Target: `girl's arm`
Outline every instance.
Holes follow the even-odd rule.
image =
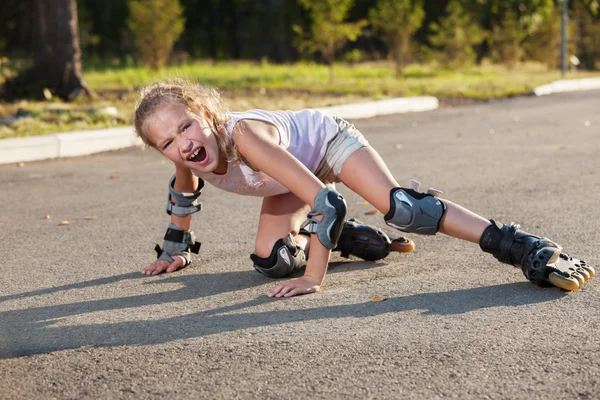
[[[234,129],[233,140],[240,153],[249,163],[252,167],[265,173],[279,182],[286,187],[294,194],[312,207],[316,196],[325,186],[314,174],[288,152],[279,145],[279,133],[274,126],[260,121],[246,120],[237,124],[243,124]],[[310,293],[319,290],[326,274],[330,251],[317,240],[311,240],[310,252],[304,276],[300,278],[288,281],[274,288],[269,292],[269,296],[282,297],[288,297],[298,294]]]
[[[188,193],[192,193],[196,191],[198,187],[198,179],[188,168],[176,165],[176,179],[174,185],[174,189],[180,192]],[[169,272],[173,272],[182,267],[185,266],[186,262],[184,258],[180,256],[173,256],[174,261],[170,263],[166,260],[158,260],[146,267],[141,269],[140,273],[148,275],[156,275],[164,271]],[[192,216],[191,214],[185,217],[179,217],[174,214],[171,214],[171,224],[172,224],[185,231],[190,231]],[[171,199],[172,203],[176,202],[172,199]]]
[[[176,165],[176,178],[174,186],[174,189],[180,192],[188,193],[192,193],[196,191],[198,187],[198,178],[193,174],[189,168]],[[179,217],[171,213],[171,222],[183,230],[189,231],[190,229],[192,216],[191,214],[185,217]],[[173,204],[175,202],[172,198]]]

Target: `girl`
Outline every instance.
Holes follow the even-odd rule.
[[[305,266],[304,276],[278,284],[267,293],[271,297],[286,297],[318,291],[323,283],[331,251],[344,241],[343,233],[352,236],[352,227],[344,223],[346,208],[345,199],[327,184],[341,182],[378,209],[387,224],[405,232],[428,234],[442,233],[475,243],[501,261],[519,267],[531,282],[540,286],[554,285],[572,291],[594,275],[594,268],[561,252],[561,247],[550,240],[520,231],[515,224],[504,225],[483,218],[447,200],[438,199],[438,191],[418,192],[418,182],[409,189],[400,187],[378,154],[354,126],[343,120],[314,110],[274,111],[253,110],[241,113],[229,113],[216,90],[183,80],[156,82],[143,90],[135,114],[135,130],[146,144],[158,150],[175,164],[176,172],[170,183],[167,211],[172,217],[162,249],[157,245],[158,261],[140,271],[145,274],[171,272],[190,263],[190,251],[197,251],[199,246],[190,231],[191,214],[200,209],[199,196],[205,181],[234,193],[264,197],[259,221],[255,250],[251,258],[257,271],[271,277],[281,277]],[[400,240],[409,252],[413,243]],[[361,253],[355,248],[344,248],[343,252]]]

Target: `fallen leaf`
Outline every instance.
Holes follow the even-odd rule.
[[[363,201],[362,203],[363,205],[367,205],[370,204],[366,201]]]
[[[373,297],[372,297],[371,301],[374,302],[382,302],[387,300],[387,298],[381,296],[377,296],[377,295]]]
[[[111,174],[110,179],[117,179],[121,176],[117,175],[112,175]]]
[[[373,209],[373,210],[365,212],[364,216],[365,215],[374,215],[378,214],[379,211],[377,209]]]
[[[84,220],[96,220],[97,218],[97,216],[84,216]]]
[[[17,167],[21,168],[25,166],[25,163],[23,162],[19,162],[17,165]]]
[[[49,214],[45,214],[43,218],[46,219],[50,219],[50,215]]]
[[[518,116],[514,116],[513,119],[514,122],[518,122],[520,121],[520,117]]]
[[[403,148],[403,145],[401,144],[396,144],[395,147],[398,151],[399,150]]]
[[[60,221],[58,225],[61,226],[65,225],[69,225],[70,223],[70,221],[64,220],[65,221]]]
[[[560,147],[559,145],[557,149],[561,151],[563,150],[567,150],[567,146],[565,145],[561,145]]]

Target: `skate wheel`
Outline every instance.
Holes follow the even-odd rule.
[[[396,252],[407,253],[411,252],[414,250],[415,246],[414,242],[411,240],[404,237],[400,237],[391,241],[391,250]]]
[[[586,280],[582,274],[578,271],[572,271],[571,276],[578,280],[580,286],[584,284]]]
[[[588,271],[581,267],[579,267],[576,269],[578,273],[582,275],[585,281],[588,281],[591,277]]]
[[[572,291],[578,289],[579,283],[577,279],[573,277],[566,277],[559,274],[555,272],[551,272],[549,276],[549,280],[553,285],[568,291]]]
[[[595,275],[595,271],[593,267],[589,266],[586,264],[582,264],[581,267],[583,269],[589,274],[590,278],[594,276]]]

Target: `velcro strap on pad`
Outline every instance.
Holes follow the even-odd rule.
[[[519,225],[511,222],[510,224],[502,227],[504,234],[501,241],[499,245],[499,250],[497,259],[502,262],[510,263],[510,249],[514,239],[516,232],[519,227]]]
[[[174,173],[169,183],[169,195],[167,201],[166,211],[169,215],[173,214],[180,217],[184,217],[202,210],[202,205],[199,198],[201,191],[205,184],[204,180],[200,179],[198,181],[198,187],[196,191],[189,194],[185,194],[176,190],[174,187],[176,176]],[[172,204],[174,200],[175,204]]]
[[[155,249],[158,255],[158,260],[168,260],[170,263],[174,261],[173,256],[180,256],[184,258],[186,266],[190,264],[191,260],[190,252],[198,254],[201,246],[201,242],[196,242],[194,233],[185,231],[173,224],[170,224],[165,234],[162,248],[158,245],[156,245]]]

